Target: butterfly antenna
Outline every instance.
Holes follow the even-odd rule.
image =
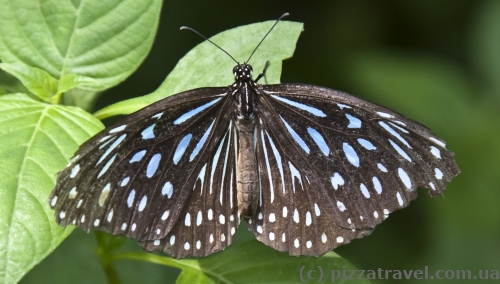
[[[245,62],[246,63],[248,63],[251,58],[255,52],[262,43],[264,40],[274,28],[278,23],[281,19],[287,16],[289,16],[289,13],[287,12],[285,13],[279,17],[271,28],[266,34],[255,48],[249,57]]]
[[[185,26],[181,26],[180,29],[181,30],[189,30],[195,33],[206,40],[211,43],[225,53],[237,64],[239,64],[240,63],[236,60],[235,60],[233,56],[232,56],[226,51],[222,48],[206,37],[202,35],[202,34],[195,30],[189,27]]]

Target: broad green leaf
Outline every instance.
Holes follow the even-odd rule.
[[[99,83],[95,80],[92,78],[75,74],[65,74],[60,80],[58,85],[57,90],[58,93],[62,93],[74,88],[77,88],[83,86],[89,86],[98,87]]]
[[[253,240],[242,244],[230,246],[226,250],[205,258],[178,260],[153,254],[143,253],[124,253],[115,255],[115,260],[122,259],[129,259],[140,260],[163,265],[176,267],[183,270],[176,283],[299,283],[303,282],[308,283],[318,282],[323,283],[371,283],[365,279],[341,279],[342,273],[348,274],[348,270],[357,269],[351,264],[333,252],[330,252],[319,258],[302,256],[292,257],[287,253],[279,252],[255,240]],[[322,271],[317,267],[321,267]]]
[[[5,93],[29,93],[28,89],[15,77],[12,75],[4,71],[0,68],[0,87],[5,90]]]
[[[100,0],[68,1],[51,0],[43,1],[30,0],[22,1],[0,0],[0,57],[4,63],[20,63],[45,70],[55,79],[60,80],[66,74],[76,74],[94,79],[100,84],[81,86],[86,89],[97,90],[104,90],[121,82],[133,72],[145,58],[151,47],[157,28],[162,0],[114,0],[104,1]]]
[[[50,74],[39,68],[31,67],[23,64],[13,63],[15,64],[0,63],[0,68],[9,73],[17,78],[27,87],[29,91],[37,96],[44,101],[48,101],[56,92],[57,88],[57,84],[54,78],[50,76]]]
[[[57,247],[62,240],[68,235],[71,229],[63,229],[55,223],[54,211],[49,208],[47,198],[55,183],[58,171],[62,169],[81,143],[104,127],[102,123],[89,114],[78,108],[53,105],[33,100],[29,95],[17,93],[0,96],[0,162],[0,251],[0,283],[15,283],[31,268]]]
[[[236,65],[234,61],[211,43],[204,41],[189,52],[181,59],[159,88],[154,92],[148,95],[116,103],[93,114],[101,119],[120,114],[129,114],[165,97],[184,91],[196,88],[215,86],[228,86],[234,82],[234,76],[231,69]],[[254,54],[250,61],[254,70],[254,77],[262,71],[266,61],[270,61],[270,65],[266,73],[266,77],[261,79],[260,83],[272,84],[280,82],[282,60],[289,58],[293,55],[298,38],[303,29],[303,23],[281,21],[273,30]],[[210,39],[223,48],[240,62],[246,61],[258,43],[276,21],[267,21],[267,22],[252,24],[231,29],[218,34]]]
[[[99,85],[98,81],[97,81],[92,78],[75,74],[65,74],[59,81],[57,88],[57,93],[55,97],[50,101],[53,103],[58,103],[62,95],[66,92],[73,89],[84,89],[86,85],[95,88],[97,88]]]
[[[76,106],[81,108],[90,113],[94,108],[94,102],[99,96],[103,92],[96,91],[86,90],[75,88],[73,88],[64,93],[62,101],[64,105]]]

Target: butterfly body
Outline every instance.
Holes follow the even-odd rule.
[[[460,172],[451,152],[429,129],[391,110],[345,93],[322,87],[300,84],[259,85],[252,78],[250,64],[237,65],[233,70],[236,82],[228,87],[215,87],[195,89],[171,96],[140,110],[99,133],[81,146],[68,166],[59,174],[57,183],[49,198],[50,206],[55,209],[57,222],[61,225],[77,225],[87,231],[100,230],[133,238],[147,251],[162,251],[177,258],[206,256],[229,246],[242,217],[249,230],[262,242],[275,249],[295,255],[319,256],[353,239],[367,235],[393,211],[407,206],[417,195],[416,187],[427,187],[432,196],[441,196],[446,184]]]
[[[235,113],[236,129],[238,140],[237,173],[237,195],[238,211],[240,215],[249,218],[254,216],[259,198],[258,179],[257,166],[254,148],[255,130],[255,99],[259,92],[256,84],[252,79],[252,66],[245,64],[239,64],[233,68],[236,82],[232,86],[235,90],[229,92],[234,94],[235,98]]]

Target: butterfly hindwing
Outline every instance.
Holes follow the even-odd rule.
[[[441,195],[447,182],[459,172],[453,159],[453,153],[444,148],[444,143],[439,140],[426,128],[388,109],[337,91],[314,86],[291,84],[263,86],[263,94],[256,105],[259,110],[256,149],[262,193],[256,216],[247,220],[247,225],[259,240],[280,251],[289,251],[293,255],[320,255],[340,245],[370,233],[376,225],[385,219],[390,212],[406,206],[417,196],[416,186],[431,188],[430,193],[435,196]]]
[[[117,235],[125,235],[144,242],[162,239],[178,233],[176,242],[186,253],[180,253],[176,245],[168,248],[176,255],[199,255],[191,250],[184,250],[184,243],[193,241],[191,248],[196,249],[196,237],[212,231],[218,242],[205,241],[214,245],[205,252],[223,249],[231,240],[231,229],[238,220],[235,207],[236,201],[219,204],[220,188],[235,186],[234,168],[235,164],[234,151],[235,129],[230,125],[233,104],[226,96],[227,88],[205,88],[185,92],[158,102],[129,116],[118,124],[104,130],[82,145],[66,169],[59,173],[58,182],[48,201],[56,211],[56,220],[63,226],[70,224],[77,225],[86,230],[102,230]],[[224,226],[220,226],[220,214],[228,219]],[[201,209],[203,225],[200,229],[198,214]],[[214,163],[214,157],[220,148],[219,160]],[[213,219],[208,216],[208,209],[213,209]],[[224,190],[225,198],[230,199],[229,192]],[[220,241],[222,233],[226,236],[226,241]],[[204,193],[205,198],[200,199],[200,193]],[[219,169],[213,174],[212,167]]]

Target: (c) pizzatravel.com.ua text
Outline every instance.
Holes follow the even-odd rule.
[[[336,270],[331,270],[325,269],[321,266],[311,267],[302,266],[300,269],[300,278],[301,282],[308,283],[316,282],[317,283],[323,282],[324,283],[340,281],[361,279],[378,280],[386,280],[390,279],[403,280],[417,279],[418,280],[436,279],[451,280],[500,280],[500,270],[469,270],[465,269],[451,270],[444,270],[442,269],[431,271],[427,265],[424,269],[410,270],[391,270],[378,268],[377,270],[349,270],[344,265],[344,269]]]

